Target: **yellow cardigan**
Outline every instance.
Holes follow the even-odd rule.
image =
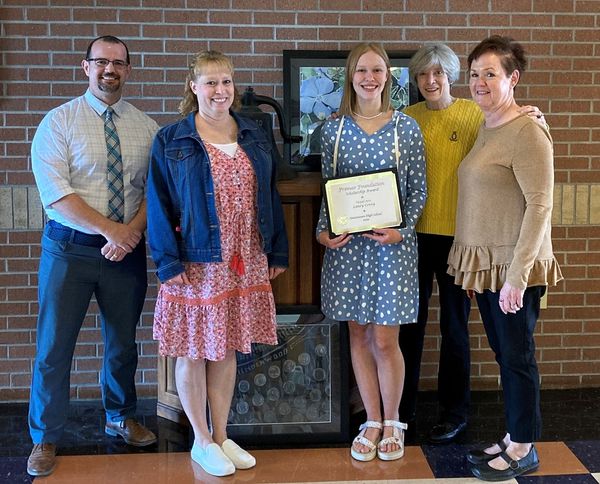
[[[428,197],[423,211],[416,227],[418,233],[454,236],[458,187],[457,170],[460,163],[471,149],[474,143],[483,118],[481,110],[472,100],[456,99],[448,108],[441,110],[429,110],[424,101],[404,108],[404,113],[414,118],[420,126],[424,140],[426,160],[426,174]]]

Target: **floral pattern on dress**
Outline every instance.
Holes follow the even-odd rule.
[[[186,273],[192,284],[162,284],[157,299],[153,329],[154,339],[159,340],[159,353],[163,356],[184,356],[194,359],[222,360],[230,349],[250,354],[252,343],[277,344],[275,305],[269,277],[267,257],[262,250],[261,238],[256,221],[256,177],[250,160],[242,148],[238,147],[233,157],[207,143],[206,148],[211,161],[211,168],[215,190],[215,200],[220,226],[222,262],[214,263],[185,263]]]

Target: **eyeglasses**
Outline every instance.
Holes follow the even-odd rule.
[[[118,69],[123,68],[129,65],[126,61],[121,60],[117,59],[118,60],[112,60],[112,61],[105,58],[90,58],[85,60],[89,61],[87,62],[91,62],[93,61],[96,65],[96,66],[104,68],[106,67],[111,63],[112,63],[114,67]]]

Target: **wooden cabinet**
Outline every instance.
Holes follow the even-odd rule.
[[[273,291],[279,311],[287,312],[294,311],[299,307],[314,307],[317,312],[320,305],[320,272],[323,249],[316,241],[315,232],[321,201],[321,180],[320,173],[299,173],[296,178],[279,182],[278,187],[282,200],[289,243],[289,269],[273,281]],[[174,376],[175,364],[174,358],[159,357],[158,368],[158,396],[157,415],[178,422],[186,421],[177,393]]]
[[[321,246],[316,242],[315,230],[318,219],[321,199],[320,186],[321,180],[320,173],[301,173],[296,179],[279,182],[278,187],[282,200],[289,243],[289,267],[287,271],[273,281],[273,291],[277,305],[313,305],[318,307],[320,302],[320,272],[322,257]]]

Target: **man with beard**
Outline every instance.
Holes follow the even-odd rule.
[[[120,97],[123,87],[131,71],[129,53],[126,45],[115,36],[102,36],[92,41],[81,64],[90,84],[85,94],[50,111],[41,122],[32,142],[32,168],[48,220],[43,233],[38,285],[39,311],[37,326],[37,353],[33,369],[29,414],[29,428],[34,446],[28,461],[27,472],[35,476],[49,475],[56,465],[56,447],[66,423],[70,393],[70,370],[77,339],[91,299],[94,294],[100,311],[104,350],[100,385],[106,416],[105,433],[121,437],[130,445],[144,446],[156,443],[156,435],[133,419],[137,400],[134,380],[137,366],[136,327],[142,310],[147,286],[145,242],[143,236],[146,226],[145,186],[151,143],[159,125]]]

